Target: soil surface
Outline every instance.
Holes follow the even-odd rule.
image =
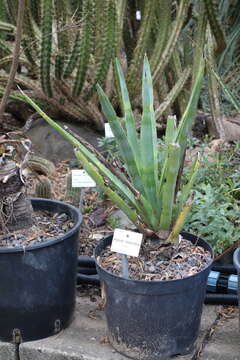
[[[5,234],[0,234],[0,248],[4,248],[25,247],[36,244],[39,244],[51,238],[63,235],[74,226],[74,224],[68,215],[64,213],[57,213],[53,214],[49,212],[45,211],[38,211],[33,213],[34,224],[31,228],[17,231]]]
[[[133,257],[127,256],[128,266],[128,278],[135,280],[171,280],[184,278],[196,274],[205,268],[211,261],[211,254],[199,246],[193,244],[189,241],[183,238],[179,245],[175,245],[170,247],[171,256],[168,260],[163,254],[163,247],[149,242],[144,244],[141,249],[139,257]],[[111,252],[110,247],[107,247],[98,260],[100,265],[107,270],[117,275],[121,276],[123,272],[123,255]]]

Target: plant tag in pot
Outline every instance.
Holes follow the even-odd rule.
[[[112,131],[109,123],[105,123],[105,137],[108,138],[113,138],[114,136],[113,132]]]
[[[77,187],[81,188],[88,187],[95,187],[96,185],[95,181],[91,178],[85,170],[81,169],[82,170],[72,170],[72,187]]]
[[[142,241],[143,235],[143,234],[131,231],[129,231],[121,229],[115,229],[114,233],[111,247],[111,251],[123,254],[130,256],[138,257]]]

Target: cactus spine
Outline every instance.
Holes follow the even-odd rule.
[[[65,200],[70,202],[74,204],[78,204],[80,200],[81,190],[81,188],[73,187],[72,186],[72,172],[69,172],[66,179],[66,187]]]
[[[46,198],[51,198],[52,196],[52,190],[51,192],[52,186],[51,182],[47,177],[43,179],[40,179],[40,181],[36,183],[35,189],[35,193],[37,197]]]

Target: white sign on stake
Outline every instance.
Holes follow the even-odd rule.
[[[136,12],[136,18],[139,22],[141,19],[141,12],[142,11],[138,10]]]
[[[143,236],[143,234],[131,231],[129,231],[121,229],[115,229],[114,233],[111,247],[111,251],[131,256],[138,257],[140,249]]]
[[[105,123],[105,137],[108,138],[113,138],[114,136],[113,132],[112,131],[109,123]]]
[[[72,187],[84,188],[85,187],[96,187],[96,183],[95,182],[88,174],[84,169],[80,169],[82,170],[72,170]]]

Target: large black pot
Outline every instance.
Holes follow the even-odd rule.
[[[21,247],[10,249],[4,248],[0,250],[0,340],[5,341],[14,341],[14,334],[20,334],[22,341],[28,341],[40,339],[54,334],[68,326],[71,321],[74,310],[75,302],[75,296],[79,232],[82,216],[76,208],[68,204],[59,201],[36,198],[31,199],[34,210],[47,210],[53,213],[59,212],[68,214],[72,219],[74,223],[74,227],[64,235],[52,239],[38,245],[29,246],[24,249]]]
[[[109,340],[113,347],[119,352],[133,359],[152,360],[168,359],[170,356],[187,354],[192,351],[198,335],[207,281],[211,265],[210,263],[203,271],[184,279],[167,281],[141,281],[125,279],[115,275],[106,270],[97,264],[97,268],[106,298],[106,303],[105,310],[108,328]],[[104,248],[111,244],[112,240],[112,236],[108,236],[100,242],[95,251],[95,256],[96,262]],[[190,234],[183,233],[184,237],[192,242],[197,244],[208,250],[212,253],[211,247],[204,241]]]
[[[233,259],[235,267],[236,267],[238,275],[238,297],[239,311],[240,309],[240,248],[239,248],[235,250]]]

